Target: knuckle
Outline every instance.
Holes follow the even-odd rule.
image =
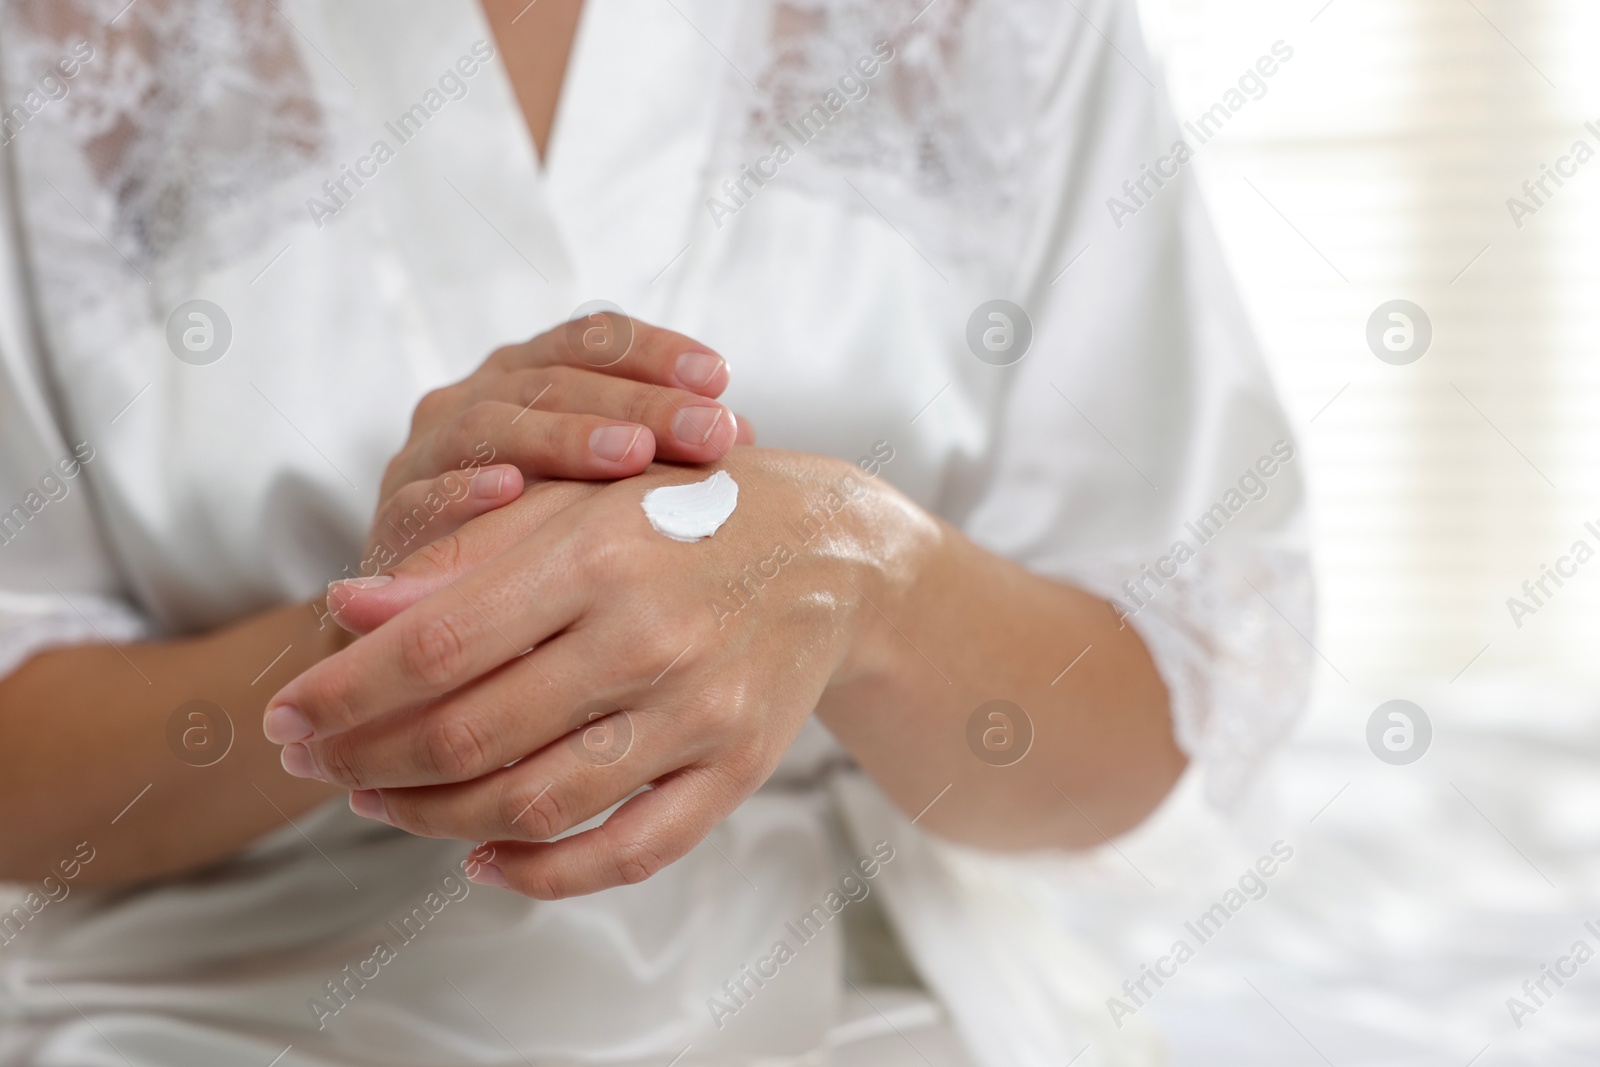
[[[416,551],[408,561],[428,571],[447,576],[459,575],[463,569],[465,556],[461,539],[457,533],[452,532],[441,537]]]
[[[649,386],[639,386],[633,382],[618,382],[618,386],[623,390],[626,401],[622,407],[622,417],[630,422],[637,422],[643,426],[657,426],[661,425],[662,404],[656,391]]]
[[[534,863],[527,869],[509,869],[502,865],[502,870],[510,884],[520,893],[536,900],[549,901],[559,900],[566,896],[565,883],[551,864],[543,863]]]
[[[570,392],[570,372],[562,366],[547,366],[523,372],[523,380],[518,384],[517,394],[520,405],[526,405],[533,410],[544,411],[560,410]]]
[[[539,455],[547,458],[560,457],[578,450],[579,444],[583,439],[575,430],[582,425],[580,421],[570,416],[558,416],[543,420],[530,429],[529,433],[534,451]]]
[[[616,538],[607,534],[604,530],[592,530],[589,535],[576,542],[571,549],[573,566],[585,580],[596,583],[609,581],[622,577],[621,570],[628,562],[628,553]]]
[[[709,612],[691,611],[684,607],[666,624],[673,633],[682,635],[685,643],[693,643],[693,650],[685,657],[684,664],[691,664],[700,660],[706,651],[716,646],[718,634],[716,616]]]
[[[675,858],[666,844],[655,835],[643,835],[618,841],[613,857],[614,875],[621,884],[637,884],[655,875]]]
[[[551,354],[555,363],[574,365],[586,365],[585,357],[588,353],[587,340],[597,326],[603,331],[607,328],[606,313],[602,311],[577,316],[554,330],[551,335]]]
[[[432,687],[445,688],[457,680],[467,663],[470,626],[460,615],[446,614],[405,627],[401,635],[400,661],[402,669],[412,678]]]
[[[589,372],[579,368],[563,364],[554,364],[531,373],[538,375],[530,382],[531,388],[530,398],[548,387],[545,403],[552,406],[557,405],[569,397],[576,386],[580,384],[583,375]]]
[[[319,732],[343,730],[358,721],[357,709],[356,676],[342,663],[326,663],[320,666],[314,676],[308,676],[298,695],[297,703],[318,725]]]
[[[692,647],[686,648],[689,643],[681,634],[664,625],[651,625],[636,635],[632,647],[636,663],[653,678],[671,668],[676,672],[693,653]]]
[[[413,435],[420,433],[440,419],[448,410],[448,402],[442,389],[428,392],[421,397],[414,408],[411,421],[411,430]]]
[[[492,401],[476,401],[462,413],[456,425],[458,442],[468,447],[491,436],[498,426],[502,415],[499,404]]]
[[[384,801],[388,817],[393,824],[416,836],[434,838],[451,836],[441,830],[428,804],[411,802],[405,790],[385,790]]]
[[[362,789],[368,787],[362,768],[356,757],[355,750],[343,736],[335,736],[318,743],[314,749],[317,766],[329,782],[351,789]]]
[[[494,349],[481,365],[485,368],[500,369],[515,365],[529,347],[525,343],[505,345]]]
[[[389,809],[389,819],[408,833],[417,837],[454,837],[442,829],[427,805],[417,805],[396,800],[385,793],[384,801]]]
[[[759,759],[767,736],[760,705],[753,697],[749,686],[726,681],[705,683],[697,680],[697,684],[686,697],[679,710],[681,718],[687,726],[701,736],[712,739],[719,763],[737,750],[734,762],[724,769],[743,771],[747,768],[744,758]],[[756,752],[746,751],[753,746]]]
[[[625,420],[644,425],[659,426],[667,423],[667,413],[664,409],[669,405],[664,403],[654,389],[647,386],[629,386]]]
[[[570,827],[568,808],[555,786],[548,783],[534,791],[530,786],[507,790],[502,799],[500,815],[510,838],[534,841],[546,840]]]
[[[777,761],[765,746],[758,744],[736,746],[722,754],[713,774],[713,787],[727,799],[735,802],[739,798],[752,792],[767,778]]]
[[[635,349],[644,357],[653,362],[660,362],[674,356],[681,351],[686,339],[668,329],[634,318],[635,338]]]
[[[461,781],[482,774],[494,766],[494,746],[491,732],[472,718],[460,717],[447,717],[431,726],[423,735],[423,758],[430,771],[450,781]]]
[[[680,715],[685,724],[697,732],[726,736],[730,726],[741,718],[739,700],[726,694],[713,686],[699,689],[686,698],[680,709]]]

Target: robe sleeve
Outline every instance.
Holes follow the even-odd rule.
[[[1305,703],[1312,662],[1312,591],[1305,539],[1303,461],[1263,363],[1193,177],[1194,139],[1178,127],[1161,92],[1148,83],[1132,4],[1093,4],[1107,38],[1125,42],[1118,53],[1065,17],[1057,48],[1088,50],[1042,64],[1065,73],[1043,95],[1026,201],[1027,240],[1014,275],[1013,298],[1032,323],[1032,345],[1008,373],[1000,426],[963,525],[968,535],[992,550],[1106,598],[1144,640],[1168,688],[1177,740],[1203,776],[1208,796],[1224,808],[1240,797],[1293,726]],[[1081,650],[1063,647],[1063,666]]]
[[[126,642],[147,635],[149,622],[130,601],[100,529],[90,489],[98,446],[94,427],[63,427],[51,398],[55,385],[44,374],[29,301],[15,219],[13,193],[4,167],[0,167],[0,328],[0,676],[8,675],[34,654],[56,646],[97,642]]]

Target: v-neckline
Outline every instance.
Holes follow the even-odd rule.
[[[600,286],[592,296],[613,300],[643,297],[645,284],[678,256],[693,237],[727,79],[720,67],[706,65],[698,56],[708,34],[720,41],[726,28],[688,21],[671,5],[637,23],[612,0],[586,0],[576,29],[544,158],[539,155],[502,59],[495,64],[508,110],[506,136],[518,138],[536,185],[533,202],[559,238],[578,288]],[[614,69],[619,57],[639,48],[655,48],[646,65],[669,79],[634,83],[624,91],[638,93],[637,110],[615,111],[615,75],[625,82],[641,73],[635,66],[622,73]],[[624,217],[637,218],[646,215],[641,225],[629,229],[627,240],[601,239]],[[632,274],[625,253],[649,265],[635,285],[621,281]],[[672,157],[659,180],[644,180],[661,162],[665,141],[676,142],[665,150]],[[468,0],[484,32],[491,30],[480,0]],[[659,286],[651,299],[667,300],[671,286]],[[678,83],[676,74],[687,74],[696,87]],[[691,94],[696,106],[686,110],[684,94]],[[670,114],[659,114],[665,97]]]
[[[548,184],[554,160],[558,158],[563,140],[564,117],[570,108],[586,31],[593,21],[594,0],[583,0],[568,49],[560,84],[557,89],[543,151],[535,138],[505,56],[505,51],[482,0],[470,0],[500,55],[500,72],[525,138],[538,177],[542,183]]]

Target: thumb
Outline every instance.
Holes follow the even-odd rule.
[[[356,634],[369,633],[417,602],[452,583],[526,538],[566,506],[595,492],[599,488],[593,483],[559,481],[538,483],[526,489],[518,500],[476,517],[418,549],[384,574],[333,582],[328,588],[327,604],[330,614],[342,627]]]

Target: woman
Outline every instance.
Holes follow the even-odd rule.
[[[1014,854],[1095,846],[1145,820],[1191,764],[1220,804],[1239,794],[1299,707],[1307,604],[1293,450],[1187,175],[1146,176],[1176,134],[1149,81],[1131,6],[817,1],[733,5],[578,2],[14,2],[4,10],[8,150],[3,505],[15,500],[0,557],[5,842],[0,876],[30,893],[3,926],[0,1063],[1056,1063],[1152,1063],[1150,1036],[1098,1006],[1113,988],[1039,907],[1041,875]],[[650,489],[702,481],[717,470],[739,487],[728,521],[695,544],[661,535],[640,507]],[[1105,207],[1127,181],[1143,182],[1132,218]]]

